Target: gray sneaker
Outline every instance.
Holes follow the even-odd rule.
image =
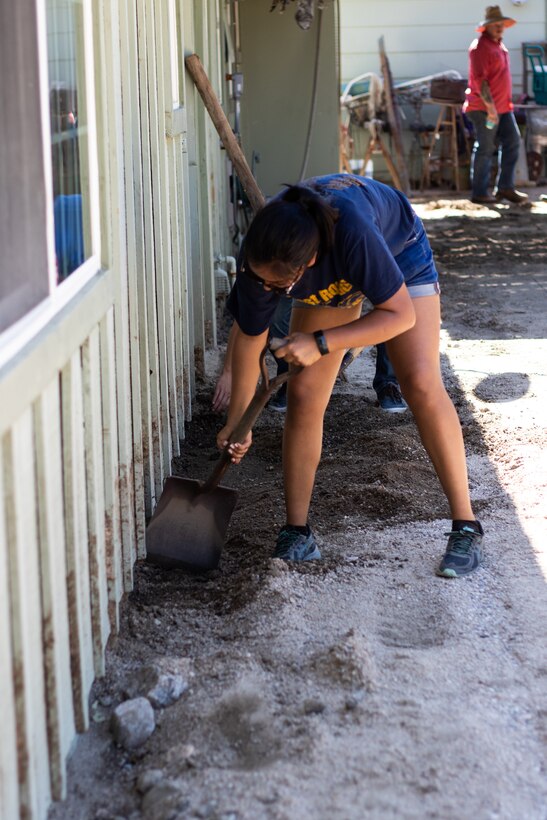
[[[384,411],[392,413],[399,413],[407,411],[408,406],[403,398],[398,385],[391,382],[378,390],[377,397],[378,398],[377,405]]]
[[[436,574],[442,577],[453,578],[462,576],[473,572],[480,564],[482,560],[482,552],[481,545],[483,534],[481,525],[477,522],[480,532],[468,525],[461,526],[458,530],[445,533],[449,538],[446,552],[437,570]]]
[[[305,535],[294,530],[289,530],[283,527],[279,533],[273,558],[274,557],[287,561],[302,561],[317,560],[321,558],[321,554],[318,547],[312,532],[307,535]]]

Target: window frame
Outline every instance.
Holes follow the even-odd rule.
[[[49,98],[49,70],[48,65],[46,0],[38,0],[34,6],[38,61],[38,77],[43,173],[45,196],[45,240],[47,260],[46,272],[48,295],[39,301],[0,333],[0,370],[11,360],[38,334],[61,313],[87,284],[101,273],[99,169],[97,135],[97,121],[95,101],[95,73],[92,0],[82,0],[82,34],[85,84],[87,141],[87,176],[89,187],[90,253],[83,263],[58,285],[55,246],[51,126]]]
[[[40,75],[42,110],[44,161],[46,172],[46,197],[48,212],[48,259],[50,290],[50,296],[57,291],[70,293],[74,288],[65,287],[75,278],[81,280],[77,290],[88,281],[90,269],[96,273],[100,268],[100,235],[99,176],[95,97],[95,77],[93,31],[93,19],[91,5],[91,0],[82,0],[85,87],[88,152],[89,206],[90,220],[91,252],[88,258],[63,282],[57,285],[54,240],[52,155],[52,147],[49,102],[49,76],[47,42],[46,0],[41,0],[37,3],[40,63]]]

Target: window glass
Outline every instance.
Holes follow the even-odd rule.
[[[56,263],[57,271],[57,282],[61,283],[91,255],[90,203],[89,188],[88,138],[88,122],[86,100],[84,28],[83,23],[83,0],[47,0],[47,43],[52,156]]]

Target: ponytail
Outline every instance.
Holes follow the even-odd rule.
[[[245,252],[250,264],[260,265],[278,262],[293,270],[307,264],[315,255],[324,256],[333,245],[335,224],[339,213],[321,197],[311,189],[301,185],[292,185],[287,187],[281,196],[269,202],[257,213],[248,230],[245,240]]]

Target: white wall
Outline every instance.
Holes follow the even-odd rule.
[[[309,31],[301,30],[294,21],[294,7],[289,7],[284,14],[267,12],[270,4],[261,0],[245,0],[239,7],[244,84],[241,123],[243,149],[249,163],[253,153],[260,155],[260,162],[256,166],[257,183],[267,197],[277,193],[284,182],[295,182],[299,179],[305,154],[312,95],[318,19],[317,15]],[[331,172],[338,167],[338,89],[336,39],[336,20],[334,4],[328,3],[323,12],[316,105],[308,160],[304,176],[312,176]]]
[[[341,72],[343,82],[369,71],[380,74],[378,51],[378,39],[384,35],[386,49],[395,83],[454,68],[467,78],[467,51],[471,41],[476,35],[475,28],[483,17],[487,4],[469,0],[448,3],[442,0],[339,0],[341,32]],[[527,0],[524,5],[516,5],[506,0],[500,6],[504,14],[517,20],[517,25],[507,30],[504,40],[510,52],[514,93],[517,97],[522,92],[522,71],[521,42],[547,40],[547,0]]]

